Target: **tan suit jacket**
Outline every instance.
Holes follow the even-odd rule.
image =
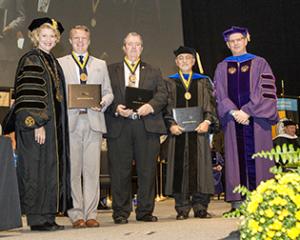
[[[90,56],[87,64],[88,78],[87,84],[101,84],[102,96],[102,101],[104,101],[104,106],[100,112],[94,111],[88,108],[88,118],[90,123],[90,127],[95,131],[98,131],[102,133],[106,133],[106,127],[104,115],[104,112],[114,99],[112,91],[106,63],[105,61],[98,59],[92,56]],[[58,59],[58,60],[64,71],[66,85],[71,84],[80,84],[78,69],[72,55],[68,55],[63,57]],[[78,119],[79,113],[79,109],[68,109],[69,125],[69,130],[70,132],[74,131]],[[66,86],[66,90],[69,88]]]

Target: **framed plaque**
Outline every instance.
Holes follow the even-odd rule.
[[[99,84],[69,84],[68,87],[68,108],[83,108],[100,107],[101,98],[101,85]]]
[[[14,100],[12,99],[13,95],[13,88],[7,87],[0,87],[0,122],[1,124],[8,112],[9,112]]]
[[[6,91],[0,91],[0,107],[10,107],[10,105],[11,93]]]
[[[153,92],[152,90],[137,88],[130,87],[126,87],[125,91],[125,95],[126,107],[130,109],[136,110],[144,104],[149,102],[153,97]]]
[[[176,122],[179,126],[184,128],[184,132],[188,132],[195,131],[195,130],[199,124],[203,121],[203,111],[201,107],[188,107],[186,108],[176,108],[172,109],[173,117]]]

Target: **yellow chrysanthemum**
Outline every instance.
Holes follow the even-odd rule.
[[[281,195],[286,195],[286,191],[287,191],[286,185],[278,185],[276,188],[276,192]]]
[[[297,238],[300,234],[300,228],[294,227],[292,228],[287,231],[287,235],[292,239],[295,240],[293,239],[297,239]]]
[[[266,221],[266,219],[264,218],[260,218],[259,222],[261,223],[265,223]]]
[[[294,195],[290,197],[292,201],[296,204],[297,208],[300,208],[300,194],[296,195]]]
[[[258,203],[254,201],[252,202],[250,202],[247,207],[247,211],[250,213],[252,213],[256,212],[258,205]]]
[[[268,230],[266,234],[268,234],[266,235],[272,239],[274,237],[275,233],[275,231],[269,230]]]
[[[250,219],[248,223],[248,225],[249,229],[253,232],[251,233],[255,233],[254,234],[258,232],[259,226],[258,222],[253,219]]]
[[[244,210],[245,214],[241,220],[241,239],[248,240],[263,240],[283,239],[283,235],[291,239],[300,240],[300,173],[282,173],[276,175],[276,178],[261,183],[256,190],[252,192],[246,202]],[[293,226],[290,226],[290,222],[291,218],[297,221]]]
[[[273,224],[270,225],[270,229],[277,230],[281,230],[282,226],[282,223],[278,220],[276,219]]]
[[[265,215],[266,217],[271,218],[275,215],[272,209],[268,208],[269,209],[265,210]]]
[[[288,210],[284,209],[280,212],[280,213],[278,217],[280,221],[281,219],[281,221],[284,220],[284,218],[290,214]]]
[[[300,220],[300,210],[295,213],[295,217],[299,222]]]
[[[256,191],[259,193],[264,193],[268,188],[268,184],[262,183],[257,187]]]
[[[287,203],[288,202],[284,199],[280,197],[277,197],[275,198],[271,201],[270,202],[271,207],[272,205],[285,206]]]

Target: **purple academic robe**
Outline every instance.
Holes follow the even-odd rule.
[[[225,167],[226,189],[226,201],[238,201],[242,199],[239,193],[233,193],[233,189],[240,184],[245,185],[249,188],[249,182],[251,178],[245,175],[252,174],[252,181],[256,187],[259,183],[272,177],[272,174],[268,171],[273,165],[272,161],[266,159],[258,158],[251,160],[252,152],[257,152],[263,150],[270,150],[272,147],[271,126],[278,121],[277,104],[275,79],[271,69],[266,60],[257,56],[239,63],[229,60],[225,60],[219,63],[215,72],[214,83],[215,81],[215,91],[217,102],[217,109],[224,133],[225,141]],[[232,110],[238,110],[240,109],[250,115],[250,141],[252,141],[252,151],[248,155],[248,164],[245,160],[239,153],[241,145],[239,133],[245,133],[248,126],[242,126],[236,122],[229,112]],[[246,170],[241,173],[241,166],[244,165],[248,166],[252,164],[252,170]],[[246,179],[246,184],[242,184],[241,179]],[[244,152],[249,151],[245,147]],[[241,131],[237,132],[240,127]]]

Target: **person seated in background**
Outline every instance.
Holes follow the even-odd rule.
[[[214,181],[215,190],[214,194],[218,196],[218,198],[219,200],[221,195],[224,191],[224,188],[222,179],[223,177],[223,172],[224,160],[221,154],[213,148],[212,148],[211,152],[212,160],[212,165]]]
[[[298,137],[296,134],[298,128],[296,123],[292,120],[291,119],[287,119],[282,121],[283,125],[283,132],[279,134],[273,139],[273,143],[274,147],[278,145],[282,146],[284,144],[290,145],[291,143],[294,147],[294,149],[296,149],[300,147],[300,142]]]
[[[297,125],[293,120],[289,119],[285,119],[280,121],[282,126],[282,130],[273,140],[273,147],[280,146],[282,147],[285,143],[286,144],[288,148],[289,145],[293,145],[294,149],[300,148],[300,142],[298,136],[296,135],[297,129]],[[284,171],[288,170],[289,168],[293,168],[298,166],[300,165],[291,164],[287,164],[285,163],[280,159],[279,163],[276,163],[277,166],[280,166],[284,168]]]

